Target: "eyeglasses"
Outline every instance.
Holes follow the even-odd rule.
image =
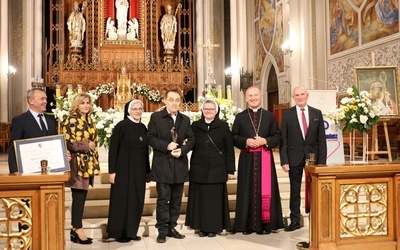
[[[130,109],[134,112],[143,112],[143,108],[132,108]]]
[[[214,111],[216,110],[213,108],[204,108],[203,111],[209,111],[207,112]]]

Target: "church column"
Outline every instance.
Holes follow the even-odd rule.
[[[0,117],[0,122],[8,122],[8,112],[9,114],[8,105],[8,84],[11,79],[8,79],[7,75],[9,62],[8,55],[8,33],[9,35],[8,28],[8,1],[0,1],[0,31],[2,35],[0,37],[0,60],[1,64],[0,79],[0,110],[1,108]]]
[[[205,69],[207,68],[205,64],[206,61],[204,55],[206,54],[202,46],[203,43],[204,45],[204,38],[205,36],[203,27],[204,27],[206,17],[205,17],[203,1],[196,1],[196,38],[197,68],[197,96],[201,96],[204,90],[204,85],[206,74],[207,74]]]
[[[291,61],[290,65],[292,65],[290,69],[291,89],[290,94],[295,86],[302,85],[309,89],[313,89],[311,78],[313,77],[312,64],[312,57],[311,12],[311,4],[309,0],[295,0],[290,2],[290,31],[291,49],[294,50],[290,59]]]
[[[234,102],[234,105],[241,108],[245,108],[245,102],[243,92],[240,91],[240,74],[239,70],[243,67],[243,71],[249,70],[247,63],[247,42],[248,36],[247,23],[247,12],[246,14],[247,6],[246,8],[247,2],[246,1],[238,0],[231,0],[230,5],[231,3],[231,53],[232,83],[232,98]]]

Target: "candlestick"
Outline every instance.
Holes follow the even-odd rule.
[[[78,84],[78,88],[77,92],[78,94],[82,93],[82,85],[80,84]]]
[[[227,98],[230,102],[232,100],[232,96],[231,87],[229,84],[227,87],[227,91],[226,89],[227,93]]]

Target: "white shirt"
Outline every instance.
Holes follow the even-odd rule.
[[[296,106],[297,115],[300,126],[302,132],[303,138],[305,138],[304,135],[304,129],[302,119],[302,112],[300,107],[298,106]],[[304,112],[306,119],[307,127],[309,127],[309,111],[308,106],[307,104],[304,108]]]
[[[41,129],[42,129],[40,124],[40,120],[38,119],[40,119],[38,115],[40,114],[30,109],[29,110],[34,117],[38,124]],[[48,126],[47,122],[43,113],[42,112],[43,116],[43,120],[46,127],[46,130],[48,130]]]

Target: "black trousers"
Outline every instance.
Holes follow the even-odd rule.
[[[184,183],[174,184],[169,184],[157,182],[156,185],[158,196],[157,200],[156,217],[157,222],[156,225],[160,234],[167,234],[169,229],[175,227],[180,214],[183,189]]]
[[[88,191],[87,190],[77,189],[71,188],[72,196],[71,220],[72,227],[75,228],[82,228],[82,220],[87,193]]]
[[[299,223],[300,221],[301,211],[300,213],[301,197],[300,193],[301,191],[302,177],[305,164],[304,160],[300,165],[296,166],[290,166],[289,174],[290,184],[290,211],[291,211],[290,215],[291,223]]]

